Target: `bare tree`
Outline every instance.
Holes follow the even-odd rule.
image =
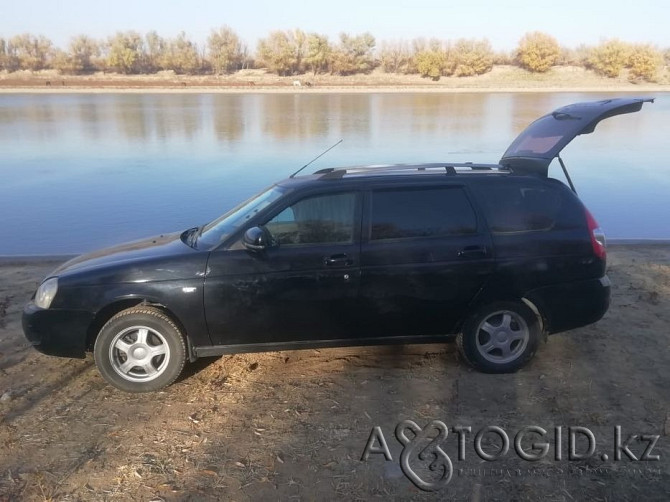
[[[35,36],[25,33],[12,38],[9,43],[9,50],[10,58],[15,57],[19,68],[29,70],[40,70],[46,68],[52,47],[52,42],[44,36]]]
[[[331,64],[331,73],[345,75],[359,73],[368,73],[374,69],[375,63],[373,52],[375,47],[375,38],[368,32],[355,36],[344,33],[340,33],[340,42],[333,52]]]
[[[218,74],[230,73],[241,68],[244,58],[244,54],[243,45],[238,36],[229,26],[222,26],[217,30],[213,30],[208,38],[209,60],[215,73]]]
[[[307,38],[304,32],[297,29],[292,31],[273,31],[267,38],[259,40],[257,52],[257,60],[271,71],[283,75],[289,75],[300,73],[304,70],[303,60],[307,52]]]
[[[395,41],[391,42],[383,42],[381,46],[380,55],[380,62],[383,70],[388,73],[411,73],[411,66],[412,53],[408,43],[405,41]]]
[[[314,33],[307,34],[307,54],[304,60],[306,67],[310,69],[315,76],[318,73],[327,71],[328,63],[331,56],[332,50],[327,36]]]
[[[179,74],[194,74],[199,72],[202,66],[197,47],[195,43],[188,39],[185,33],[181,32],[176,38],[168,41],[168,47],[165,59],[162,65],[164,68],[173,70]]]
[[[167,43],[164,38],[159,36],[156,31],[150,31],[145,35],[144,40],[145,41],[142,67],[144,72],[149,73],[154,73],[164,68],[161,66],[166,57],[167,49]]]
[[[107,44],[107,67],[124,74],[139,73],[141,69],[141,61],[143,53],[143,39],[139,33],[132,31],[126,32],[117,32],[117,34],[109,38]]]

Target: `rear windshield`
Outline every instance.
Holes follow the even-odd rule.
[[[491,184],[474,187],[492,234],[509,234],[574,229],[584,225],[584,211],[578,199],[563,185],[558,183],[555,185],[514,183],[510,184]]]

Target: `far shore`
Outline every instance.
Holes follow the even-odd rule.
[[[487,87],[475,88],[463,87],[459,88],[439,87],[393,87],[371,86],[362,87],[338,86],[331,86],[299,90],[292,88],[260,87],[251,88],[205,87],[192,87],[188,88],[178,87],[72,87],[55,88],[19,87],[0,87],[0,94],[114,94],[118,93],[139,94],[249,94],[299,94],[362,93],[514,93],[628,93],[670,92],[670,86],[651,86],[623,87],[543,87],[539,88],[519,87]]]
[[[580,67],[556,67],[544,74],[533,74],[514,66],[495,66],[489,73],[470,77],[443,77],[436,81],[416,75],[389,74],[376,70],[369,74],[360,74],[348,76],[306,74],[289,76],[279,76],[260,69],[242,70],[230,75],[177,75],[173,72],[161,72],[151,75],[125,75],[99,72],[91,75],[62,75],[52,70],[36,72],[22,71],[12,73],[0,72],[0,93],[234,93],[423,93],[554,93],[558,92],[635,93],[670,92],[670,75],[667,70],[660,74],[657,82],[630,81],[625,73],[616,78],[607,78]]]

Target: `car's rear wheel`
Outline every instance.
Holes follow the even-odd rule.
[[[186,349],[183,335],[175,323],[162,311],[151,307],[137,306],[120,312],[111,318],[102,328],[95,342],[94,351],[95,362],[102,376],[115,387],[128,392],[148,392],[158,390],[174,382],[181,372],[186,361]]]
[[[484,372],[491,373],[504,373],[516,371],[521,368],[532,358],[536,351],[541,337],[540,323],[535,313],[527,306],[520,302],[496,302],[480,309],[471,316],[465,323],[461,332],[457,338],[457,344],[462,355],[472,366]]]

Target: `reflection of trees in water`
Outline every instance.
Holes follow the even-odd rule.
[[[379,96],[379,105],[377,109],[379,113],[378,127],[382,130],[387,129],[395,134],[400,130],[410,134],[429,134],[442,133],[446,135],[455,136],[466,134],[475,135],[480,133],[484,124],[482,120],[487,104],[488,94],[475,94],[455,93],[451,94],[433,93],[418,93],[416,94],[389,94]],[[402,120],[397,119],[402,116]]]
[[[202,106],[200,102],[201,97],[197,95],[177,94],[167,94],[165,95],[129,95],[116,97],[114,105],[115,113],[114,119],[121,134],[131,141],[157,139],[162,141],[174,139],[192,140],[202,128]]]
[[[219,141],[231,141],[238,140],[242,137],[246,127],[247,121],[253,114],[251,103],[247,96],[217,94],[212,97],[211,110],[215,135]]]
[[[307,138],[328,135],[331,121],[331,107],[324,108],[330,96],[322,95],[278,94],[274,95],[270,94],[262,96],[261,108],[263,133],[279,139]]]
[[[164,94],[151,96],[152,105],[151,109],[151,123],[159,140],[167,140],[177,138],[181,139],[192,140],[202,128],[202,119],[203,115],[201,95],[181,94]]]
[[[146,100],[141,96],[130,95],[126,96],[121,96],[117,97],[114,107],[115,111],[115,119],[119,131],[128,139],[132,141],[137,140],[145,140],[149,139],[148,130],[146,122]]]
[[[545,93],[513,93],[507,101],[510,107],[511,133],[510,142],[524,129],[533,121],[561,106],[574,102],[575,100],[562,98],[561,94]],[[559,99],[555,99],[558,95]]]
[[[101,105],[92,100],[86,99],[79,103],[77,107],[78,115],[83,135],[93,140],[98,140],[101,134],[101,129],[104,125],[105,121],[104,116],[101,112]]]
[[[47,139],[59,133],[62,129],[62,124],[70,121],[71,112],[67,109],[63,110],[62,107],[54,106],[53,102],[40,96],[36,97],[31,96],[23,98],[17,106],[0,106],[0,125],[4,126],[8,125],[16,130],[20,126],[22,130],[26,126],[30,128],[30,134],[41,140]]]

